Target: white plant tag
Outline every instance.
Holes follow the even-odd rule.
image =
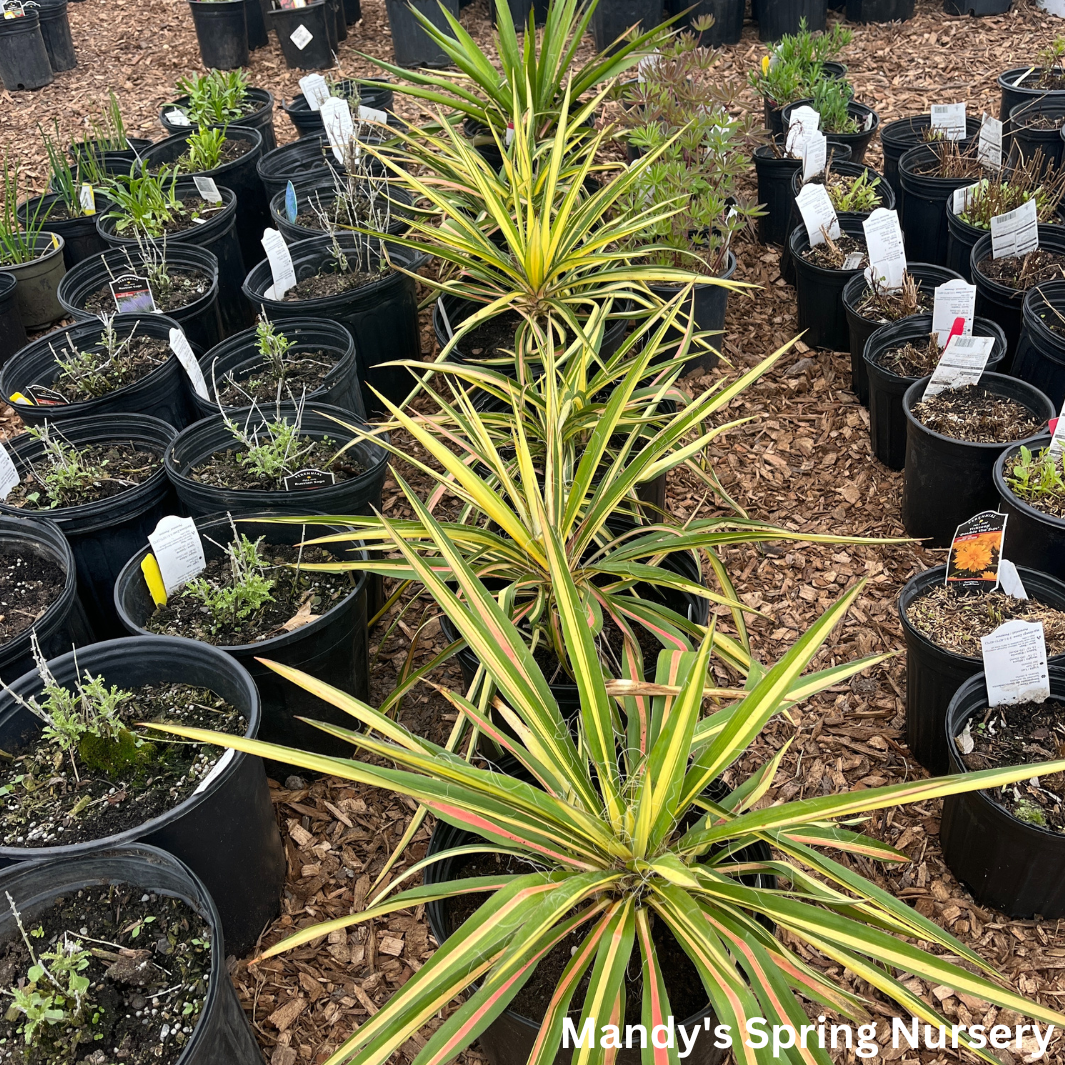
[[[1050,693],[1043,623],[1014,620],[1005,623],[981,639],[984,670],[989,703],[991,707],[1028,702],[1043,703]]]
[[[6,499],[9,494],[20,482],[21,478],[6,447],[0,444],[0,499]]]
[[[897,291],[902,288],[907,266],[903,237],[896,210],[876,208],[863,223],[872,278],[876,278],[887,291]]]
[[[1000,169],[1002,165],[1002,148],[1003,126],[1002,121],[994,118],[985,112],[982,117],[978,146],[978,162],[982,165],[996,169]]]
[[[202,371],[185,335],[180,328],[171,328],[169,332],[169,342],[171,349],[188,375],[196,394],[204,400],[208,400],[209,396]]]
[[[936,333],[940,349],[945,346],[956,319],[960,317],[964,319],[963,336],[971,336],[975,311],[976,286],[968,283],[961,279],[955,279],[940,285],[935,289],[934,298],[932,329]]]
[[[848,254],[841,268],[842,270],[847,271],[856,270],[860,268],[864,255],[860,252],[853,252]]]
[[[79,192],[79,204],[84,215],[94,215],[96,211],[94,190],[91,184],[87,183],[83,183],[80,187]]]
[[[823,133],[815,130],[805,136],[802,144],[803,176],[802,180],[804,184],[813,177],[821,173],[825,170],[827,159],[827,138]]]
[[[791,154],[796,154],[798,146],[805,136],[820,129],[820,116],[818,112],[806,104],[795,109],[790,116],[786,140],[786,150]]]
[[[980,190],[987,184],[986,178],[975,183],[953,191],[951,208],[954,215],[959,216],[966,211],[971,202]]]
[[[160,570],[166,592],[168,596],[204,570],[206,564],[201,539],[193,518],[182,518],[173,515],[162,518],[148,538]]]
[[[167,112],[166,117],[169,122],[173,125],[186,127],[191,126],[191,122],[187,115],[182,111],[176,108]]]
[[[841,234],[837,216],[826,188],[821,184],[811,183],[803,186],[795,199],[808,235],[811,248],[825,241],[825,233],[833,240],[839,238]]]
[[[215,182],[212,178],[203,176],[194,176],[193,180],[198,191],[203,199],[210,203],[217,204],[222,203],[222,197]]]
[[[661,59],[661,53],[657,51],[644,56],[639,61],[637,67],[637,79],[640,84],[644,83],[648,76],[650,76],[658,65]]]
[[[449,340],[453,338],[454,335],[452,327],[444,304],[443,297],[438,297],[438,306]]]
[[[329,87],[324,77],[318,73],[311,73],[299,79],[299,85],[311,111],[318,111],[322,102],[330,97]]]
[[[1065,404],[1063,404],[1062,412],[1060,412],[1053,431],[1051,440],[1047,450],[1055,459],[1060,460],[1063,452],[1065,452]]]
[[[1033,197],[1014,210],[992,218],[990,225],[992,240],[993,258],[997,259],[1009,256],[1022,256],[1039,248],[1037,209],[1036,201]]]
[[[1016,565],[1010,560],[1000,556],[999,565],[999,589],[1013,598],[1020,600],[1029,600]]]
[[[922,400],[926,400],[946,390],[961,388],[979,382],[994,344],[994,337],[955,336],[949,341],[923,394]]]
[[[387,112],[377,109],[370,108],[360,105],[358,108],[358,117],[360,121],[371,122],[381,124],[387,124],[389,116]]]
[[[344,162],[346,148],[355,133],[354,125],[348,101],[334,97],[331,97],[322,103],[320,111],[325,130],[335,157],[340,164]]]
[[[933,130],[941,131],[945,139],[957,141],[965,138],[967,130],[966,123],[966,106],[964,102],[949,104],[932,104],[931,109],[931,126]]]
[[[310,42],[313,38],[313,35],[304,24],[300,24],[295,31],[290,34],[290,39],[296,46],[298,50],[302,51]]]
[[[290,252],[282,236],[277,229],[267,228],[264,232],[261,242],[269,260],[273,282],[270,290],[264,294],[267,298],[280,299],[297,284]]]

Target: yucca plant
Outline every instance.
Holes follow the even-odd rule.
[[[550,0],[543,30],[534,29],[532,11],[523,38],[518,35],[507,0],[494,0],[496,17],[495,43],[500,65],[496,67],[456,17],[440,4],[448,28],[440,28],[416,8],[412,9],[422,28],[457,71],[428,71],[407,69],[365,54],[363,58],[400,79],[399,90],[466,119],[469,123],[502,138],[516,114],[531,112],[536,138],[544,138],[552,129],[568,93],[575,101],[636,65],[642,55],[654,49],[668,33],[662,26],[624,42],[616,51],[599,53],[577,68],[577,54],[590,22],[598,0],[584,4],[582,0]]]
[[[908,862],[907,855],[856,830],[860,817],[873,811],[1026,779],[1033,766],[998,769],[757,807],[773,785],[787,745],[750,774],[739,769],[767,722],[793,699],[808,697],[871,663],[856,662],[804,679],[802,674],[863,588],[856,584],[770,669],[758,668],[732,702],[703,714],[712,637],[703,639],[696,652],[662,651],[654,686],[620,686],[603,672],[587,620],[587,601],[571,576],[563,540],[549,526],[544,542],[555,585],[560,629],[572,652],[581,705],[575,740],[522,633],[454,547],[448,528],[426,519],[446,575],[409,546],[397,527],[392,543],[484,663],[514,737],[497,730],[474,699],[444,691],[461,716],[505,747],[533,782],[473,766],[457,754],[413,734],[371,707],[290,667],[269,663],[275,671],[352,715],[363,732],[319,724],[373,760],[337,759],[198,730],[167,727],[169,731],[407,796],[471,837],[411,865],[356,913],[301,930],[264,952],[268,957],[399,910],[480,892],[488,898],[407,982],[337,1050],[326,1065],[382,1065],[429,1021],[464,997],[421,1047],[414,1065],[446,1065],[514,1001],[543,958],[559,946],[567,957],[528,1059],[529,1065],[552,1065],[568,1018],[578,1032],[639,1021],[647,1031],[673,1023],[669,992],[675,978],[658,960],[653,925],[663,924],[693,964],[718,1024],[730,1026],[736,1058],[745,1065],[777,1062],[776,1047],[747,1045],[746,1022],[756,1017],[795,1031],[809,1021],[798,996],[855,1020],[869,1017],[863,997],[805,960],[810,950],[864,981],[926,1024],[951,1024],[903,983],[910,974],[1058,1026],[1065,1017],[988,979],[993,970],[965,944],[824,851],[888,862]],[[481,851],[505,857],[502,872],[406,887],[412,878],[448,858],[461,864]],[[611,1050],[588,1040],[572,1056],[574,1065],[612,1061]],[[786,1061],[831,1065],[829,1053],[815,1045],[785,1052]],[[677,1049],[654,1047],[652,1039],[642,1051],[645,1065],[677,1065]],[[639,1018],[626,1015],[627,985],[635,980],[642,1005]],[[776,853],[769,860],[744,856],[745,849],[769,843]],[[1065,771],[1065,760],[1040,767],[1047,774]],[[990,1051],[974,1051],[994,1065]]]

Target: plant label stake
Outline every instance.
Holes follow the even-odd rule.
[[[314,468],[306,468],[283,478],[283,484],[286,491],[308,490],[335,484],[335,473]]]
[[[987,179],[982,179],[977,182],[954,191],[952,195],[952,212],[955,216],[959,216],[967,210],[973,200],[988,184]]]
[[[981,377],[994,344],[994,337],[959,336],[955,335],[948,342],[922,396],[922,401],[947,390],[956,389],[977,383]]]
[[[6,499],[9,494],[20,482],[21,478],[7,449],[0,443],[0,498]]]
[[[1005,623],[986,636],[980,637],[989,705],[993,707],[1028,702],[1043,703],[1050,695],[1049,680],[1043,623],[1014,620]]]
[[[187,115],[179,109],[175,108],[168,112],[166,116],[168,121],[173,125],[186,127],[191,126],[191,122]]]
[[[827,160],[827,138],[823,133],[815,130],[805,136],[799,146],[799,153],[803,160],[803,183],[808,182],[812,177],[824,172]]]
[[[454,335],[452,327],[444,304],[443,297],[438,297],[438,306],[449,340],[453,339]]]
[[[889,291],[898,291],[902,288],[907,266],[903,237],[896,211],[877,207],[863,223],[870,265],[867,275],[870,281],[876,280]]]
[[[117,311],[121,313],[154,313],[158,310],[147,279],[127,273],[109,283]]]
[[[967,131],[966,120],[966,106],[964,102],[949,104],[932,104],[931,109],[931,128],[941,132],[945,139],[955,141],[964,139]]]
[[[299,85],[311,111],[319,111],[322,102],[330,97],[329,87],[324,77],[319,73],[311,73],[299,79]]]
[[[968,283],[961,279],[955,279],[936,287],[934,295],[932,330],[937,333],[937,340],[941,349],[946,346],[958,318],[964,319],[961,335],[971,336],[975,309],[976,286]]]
[[[806,135],[820,129],[820,114],[814,109],[806,105],[797,108],[790,116],[786,142],[786,150],[791,154],[795,154],[797,146]]]
[[[297,284],[290,252],[279,230],[268,228],[264,232],[261,242],[269,260],[273,282],[264,294],[266,298],[279,300]]]
[[[1017,208],[1004,214],[992,217],[990,225],[994,260],[1011,256],[1022,256],[1039,248],[1037,209],[1036,201],[1033,197]]]
[[[286,185],[285,203],[286,217],[290,224],[295,224],[298,214],[297,198],[292,181],[290,179]]]
[[[361,105],[358,108],[358,117],[360,121],[382,124],[386,124],[388,120],[388,113],[382,110],[365,107]]]
[[[204,176],[194,176],[193,180],[198,191],[203,199],[209,203],[214,204],[222,204],[222,197],[215,182],[212,178]]]
[[[166,594],[170,595],[188,581],[201,573],[206,565],[201,539],[193,518],[182,518],[171,515],[162,518],[148,536],[162,579]]]
[[[949,553],[944,583],[949,588],[953,587],[960,591],[993,591],[998,586],[1000,562],[1007,515],[991,510],[979,513],[958,526],[954,535]]]
[[[322,103],[320,110],[323,123],[336,160],[343,165],[346,146],[354,135],[354,124],[347,100],[331,97]]]
[[[812,247],[825,241],[825,235],[834,240],[840,237],[841,233],[837,216],[825,185],[812,183],[803,186],[798,195],[796,201]]]
[[[81,206],[83,215],[89,216],[96,213],[94,190],[91,184],[84,183],[80,186],[79,193],[79,205]]]
[[[1023,600],[1029,600],[1027,594],[1016,566],[1010,559],[1002,557],[999,563],[999,586],[1002,591],[1014,599]]]
[[[190,378],[194,390],[199,397],[205,400],[209,400],[209,396],[202,371],[189,344],[187,339],[181,329],[175,327],[169,330],[169,341],[170,347]]]
[[[982,165],[1001,170],[1002,162],[1002,146],[1003,124],[1001,120],[996,119],[984,112],[982,118],[978,146],[978,160]]]
[[[301,23],[290,35],[290,39],[301,52],[313,39],[313,34],[309,31],[305,25]]]

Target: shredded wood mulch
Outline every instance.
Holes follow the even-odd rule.
[[[790,543],[731,548],[722,554],[744,600],[770,616],[751,621],[752,640],[761,661],[774,662],[856,579],[868,580],[861,597],[816,662],[819,667],[876,652],[895,652],[895,657],[772,722],[735,774],[748,772],[793,739],[767,803],[924,777],[905,745],[903,642],[895,606],[899,590],[913,574],[945,561],[945,553],[910,544],[838,548]],[[800,341],[729,413],[754,419],[715,443],[710,453],[729,491],[752,515],[803,532],[902,537],[899,509],[902,476],[872,461],[867,415],[849,390],[849,355],[812,351]],[[230,970],[270,1065],[320,1065],[424,963],[434,949],[422,908],[310,943],[299,951],[255,964],[233,959]],[[187,5],[181,0],[159,0],[148,7],[129,0],[85,0],[68,8],[80,66],[37,93],[3,93],[0,138],[22,165],[29,192],[44,189],[47,168],[35,126],[56,117],[67,134],[97,110],[109,87],[119,93],[132,135],[162,137],[157,108],[175,95],[176,77],[201,68]],[[945,16],[938,0],[918,0],[916,18],[903,24],[854,26],[855,40],[843,56],[858,99],[876,108],[883,122],[928,111],[931,103],[966,100],[971,115],[998,114],[997,73],[1030,63],[1061,24],[1022,0],[1006,15],[980,19]],[[308,783],[293,776],[271,787],[290,867],[280,917],[263,933],[263,947],[308,924],[361,910],[378,874],[415,813],[411,803],[384,792],[330,779]],[[1065,928],[1058,922],[1013,921],[976,904],[943,865],[938,839],[941,804],[933,801],[871,816],[864,828],[910,855],[910,863],[884,868],[859,857],[852,865],[978,950],[1019,991],[1057,1008],[1065,998]],[[736,278],[761,287],[730,299],[723,353],[732,364],[684,382],[697,392],[722,373],[743,372],[797,333],[795,293],[779,275],[779,251],[740,237]],[[435,606],[419,599],[398,621],[395,613],[373,633],[372,698],[380,704],[409,657],[420,665],[441,646]],[[369,74],[372,67],[355,53],[392,57],[383,0],[362,0],[363,19],[338,50],[345,75]],[[910,979],[910,988],[960,1023],[1014,1024],[1026,1019],[949,989]],[[444,743],[455,717],[439,694],[422,686],[406,697],[398,718],[414,730]],[[301,72],[287,70],[274,41],[251,57],[250,82],[291,100]],[[709,512],[702,483],[682,471],[669,476],[668,505],[678,520]],[[724,68],[742,77],[766,54],[749,20],[740,43],[725,50]],[[955,1054],[887,1046],[880,1058],[909,1065],[942,1065]],[[487,0],[476,0],[461,16],[478,41],[490,42]],[[423,824],[391,877],[424,855],[431,828]],[[410,512],[394,479],[384,492],[385,513],[402,517]],[[897,1009],[871,994],[883,1037]],[[1034,1047],[996,1051],[1003,1065],[1017,1065]],[[428,1030],[394,1055],[397,1064],[412,1061]],[[296,136],[279,108],[275,121],[280,144]],[[17,432],[18,417],[6,406],[0,412],[0,431]],[[423,352],[431,357],[436,346],[427,313],[423,318]],[[439,683],[461,685],[457,664],[436,673]],[[1044,1060],[1057,1065],[1065,1059],[1057,1035]],[[426,484],[409,465],[398,469],[420,491]],[[419,106],[396,96],[401,113],[415,119]],[[878,140],[866,158],[873,169],[883,164]],[[807,953],[811,964],[838,973],[832,963]],[[840,1050],[833,1057],[855,1065],[852,1052]],[[861,981],[843,976],[848,987],[865,991]],[[458,1060],[481,1061],[475,1048]],[[753,171],[743,190],[754,197]]]

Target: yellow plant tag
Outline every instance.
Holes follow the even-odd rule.
[[[60,246],[58,235],[52,233],[52,243],[54,249],[58,250]]]
[[[26,405],[34,405],[33,401],[20,392],[15,392],[9,398],[9,402],[13,404],[18,403]]]
[[[141,563],[141,569],[146,581],[147,586],[153,600],[157,606],[166,605],[168,600],[161,572],[157,561],[153,553],[148,553]]]

